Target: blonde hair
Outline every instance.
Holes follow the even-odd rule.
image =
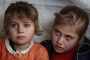
[[[67,6],[63,8],[60,12],[55,14],[56,18],[55,16],[54,22],[54,26],[58,24],[65,25],[73,26],[76,27],[76,30],[79,35],[80,38],[84,35],[87,29],[89,23],[89,19],[87,13],[80,8],[75,6]]]

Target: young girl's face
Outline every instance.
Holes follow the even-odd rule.
[[[9,37],[12,41],[14,44],[20,45],[29,44],[33,37],[35,33],[35,27],[33,22],[27,19],[26,19],[23,21],[22,21],[18,19],[15,19],[11,20],[11,21],[8,28],[9,36]]]
[[[59,53],[63,53],[71,50],[71,49],[75,47],[78,42],[79,36],[76,31],[75,27],[69,26],[59,25],[55,25],[57,26],[54,26],[53,30],[52,39],[52,43],[55,51]]]

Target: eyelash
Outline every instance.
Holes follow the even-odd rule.
[[[15,28],[17,28],[17,24],[11,24],[10,27]]]
[[[15,28],[19,27],[18,26],[18,24],[14,24],[14,23],[10,25],[10,27]],[[25,28],[29,28],[30,26],[30,24],[25,24],[23,25]]]
[[[30,24],[24,24],[24,27],[29,28],[30,26]]]
[[[69,37],[65,37],[67,41],[71,40],[73,38]]]
[[[60,36],[60,35],[59,31],[55,30],[55,34],[58,36]]]

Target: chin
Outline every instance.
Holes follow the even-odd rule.
[[[58,53],[64,53],[64,51],[59,51],[61,50],[53,49]]]

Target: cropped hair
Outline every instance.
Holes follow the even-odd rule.
[[[39,36],[40,34],[41,36],[42,32],[40,29],[38,21],[38,12],[36,8],[31,4],[26,3],[28,2],[19,1],[15,3],[11,3],[10,5],[6,10],[4,16],[5,14],[4,19],[4,25],[5,33],[8,34],[8,27],[10,23],[10,21],[14,19],[14,18],[18,18],[20,20],[24,21],[25,17],[26,18],[30,20],[34,23],[35,27],[35,34]]]
[[[89,19],[87,13],[82,9],[76,6],[67,6],[63,8],[60,12],[55,14],[54,25],[52,26],[58,25],[56,24],[64,25],[68,26],[67,25],[71,26],[76,27],[76,31],[79,35],[80,38],[84,35],[88,27],[89,23]],[[72,29],[73,29],[73,28],[72,27]]]

